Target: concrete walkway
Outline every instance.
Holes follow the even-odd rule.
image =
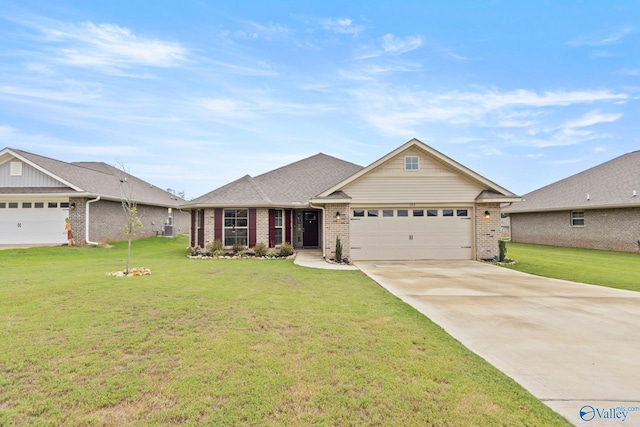
[[[357,266],[351,265],[334,264],[332,263],[326,262],[322,256],[322,250],[316,249],[305,249],[296,251],[296,257],[293,263],[301,266],[320,269],[341,270],[358,270]]]
[[[356,262],[357,267],[382,286],[424,314],[468,348],[505,373],[554,410],[577,426],[640,426],[640,293],[538,277],[475,261],[416,261],[412,262]]]

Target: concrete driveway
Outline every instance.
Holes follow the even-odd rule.
[[[415,308],[436,323],[467,347],[512,378],[554,410],[576,425],[592,426],[631,425],[640,426],[640,293],[538,277],[475,261],[411,261],[407,262],[357,262],[357,267],[387,290]]]

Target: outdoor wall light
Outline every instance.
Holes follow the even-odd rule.
[[[336,221],[340,221],[341,217],[340,212],[336,212],[335,217]]]
[[[489,211],[485,211],[484,214],[485,218],[489,219],[490,217],[490,213]]]
[[[76,203],[75,202],[71,202],[69,206],[70,206],[70,209],[74,210],[76,206]]]

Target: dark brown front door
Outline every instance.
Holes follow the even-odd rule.
[[[318,247],[318,215],[317,211],[303,211],[303,247]]]

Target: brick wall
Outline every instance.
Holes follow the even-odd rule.
[[[349,204],[327,204],[325,207],[325,232],[324,241],[326,258],[331,259],[335,259],[335,249],[336,237],[339,237],[343,248],[342,253],[343,258],[347,258],[350,256],[349,223]],[[336,212],[340,212],[341,216],[339,220],[336,220],[335,215]]]
[[[101,243],[111,241],[125,240],[129,237],[124,233],[123,228],[127,221],[126,215],[120,202],[101,200],[89,204],[89,240]],[[161,234],[162,228],[168,217],[168,209],[164,207],[158,207],[139,204],[137,208],[143,227],[136,229],[136,234],[132,237],[139,238]],[[88,199],[74,198],[69,200],[76,203],[75,208],[70,211],[70,218],[75,240],[79,244],[85,243],[86,215],[86,203]],[[177,233],[189,232],[189,214],[173,208],[174,225]]]
[[[572,247],[577,247],[632,252],[639,252],[638,241],[640,237],[640,208],[622,208],[618,209],[584,210],[584,227],[571,227],[571,211],[528,213],[511,213],[511,240],[517,242]]]
[[[499,244],[498,242],[501,237],[500,210],[500,206],[496,203],[490,204],[477,204],[475,208],[475,222],[476,244],[476,259],[491,259],[499,254]],[[489,211],[490,217],[485,218],[485,211]]]

